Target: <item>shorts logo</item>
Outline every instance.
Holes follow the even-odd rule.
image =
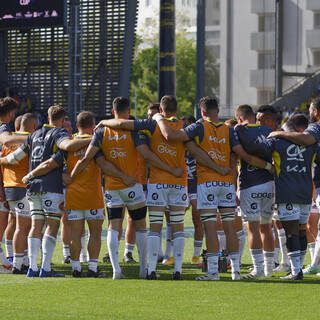
[[[252,203],[251,205],[251,209],[256,210],[258,206],[257,203]]]
[[[153,201],[154,200],[158,200],[159,196],[157,193],[153,193],[152,196]]]
[[[228,193],[226,196],[226,199],[231,200],[232,200],[232,193]]]
[[[128,195],[129,198],[132,199],[135,197],[135,192],[133,191],[131,191]]]
[[[23,209],[24,209],[24,204],[22,203],[18,203],[17,206],[20,210]]]
[[[290,211],[294,209],[293,208],[292,204],[286,204],[286,209]]]
[[[187,197],[187,194],[183,194],[182,199],[184,201],[186,201]]]
[[[47,200],[43,203],[46,205],[44,206],[51,207],[52,203],[52,201],[51,200]]]
[[[106,192],[105,197],[107,200],[111,200],[112,198],[113,197],[109,194],[107,193]]]
[[[95,210],[90,210],[90,214],[95,216],[96,214],[97,216],[98,210],[94,209]]]
[[[207,196],[207,200],[211,202],[214,201],[214,195],[213,194],[210,194]]]

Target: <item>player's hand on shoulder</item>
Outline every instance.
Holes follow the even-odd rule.
[[[277,138],[281,137],[282,133],[281,131],[275,131],[271,132],[268,136],[267,139],[276,138]]]
[[[101,128],[105,126],[104,124],[104,120],[102,120],[95,126],[94,131],[95,131],[100,128]]]
[[[62,176],[63,181],[65,185],[67,185],[71,183],[72,182],[72,178],[71,178],[70,174],[66,173],[63,173]]]
[[[172,169],[172,174],[176,177],[181,177],[185,172],[185,170],[184,169],[180,167],[177,167]]]

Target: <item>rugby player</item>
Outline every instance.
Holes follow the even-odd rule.
[[[8,164],[9,165],[3,165],[3,178],[5,194],[9,205],[11,215],[15,216],[16,220],[16,227],[13,238],[13,250],[14,254],[13,261],[13,267],[12,274],[24,274],[28,271],[25,268],[24,261],[26,264],[26,259],[24,258],[27,247],[27,239],[31,224],[29,204],[26,195],[26,185],[22,182],[22,178],[29,172],[28,156],[16,166]],[[21,119],[21,125],[16,122],[16,129],[21,128],[21,131],[16,131],[14,135],[28,135],[36,130],[38,126],[37,116],[27,113]],[[20,145],[13,145],[9,147],[3,146],[1,155],[6,156],[16,150]]]
[[[248,243],[251,256],[253,263],[253,269],[251,273],[242,277],[245,279],[271,277],[273,272],[274,264],[274,240],[271,226],[273,211],[274,200],[273,177],[267,170],[254,167],[241,160],[239,180],[240,196],[240,205],[241,215],[247,223],[248,239]],[[236,109],[235,114],[238,124],[245,126],[245,131],[246,141],[259,142],[265,140],[268,135],[272,131],[268,126],[256,125],[255,115],[252,109],[249,105],[241,105]],[[263,159],[271,163],[272,161],[271,154]],[[242,144],[243,148],[247,151],[244,143]]]
[[[29,135],[26,142],[15,151],[4,158],[1,158],[1,164],[16,164],[29,155],[29,170],[31,171],[24,182],[25,184],[29,180],[27,187],[27,195],[31,212],[32,222],[31,228],[28,239],[28,249],[30,266],[27,275],[29,277],[59,277],[65,275],[56,273],[51,267],[51,261],[56,242],[56,238],[60,223],[60,219],[62,214],[61,208],[63,204],[62,183],[62,170],[63,158],[59,152],[56,152],[59,148],[65,151],[75,151],[87,145],[91,139],[76,140],[72,140],[68,133],[62,129],[66,114],[65,110],[58,106],[53,106],[48,109],[48,116],[49,124],[45,124],[42,128]],[[48,165],[51,171],[43,176],[36,177],[32,174],[32,170],[51,159],[54,169]],[[37,263],[38,252],[42,244],[42,266],[39,274]],[[46,222],[46,229],[43,237],[42,230]]]
[[[113,280],[124,278],[119,265],[118,252],[119,241],[118,240],[118,229],[122,222],[121,218],[124,205],[128,208],[129,213],[135,224],[136,232],[136,239],[139,255],[140,271],[139,278],[146,278],[147,240],[147,234],[145,218],[146,214],[145,197],[143,191],[142,185],[137,183],[129,187],[120,180],[106,177],[105,182],[105,196],[109,220],[109,226],[107,242],[111,261],[113,268]],[[87,166],[92,159],[101,149],[107,160],[117,165],[120,170],[126,174],[136,179],[139,171],[137,163],[137,151],[147,161],[164,172],[167,172],[174,176],[179,176],[183,174],[184,170],[178,167],[171,167],[159,159],[147,146],[145,138],[134,132],[130,133],[120,129],[113,129],[107,127],[96,130],[92,143],[87,150],[85,155],[76,165],[71,173],[72,179]],[[113,111],[115,118],[109,121],[122,121],[121,119],[129,119],[130,111],[130,107],[129,100],[123,97],[117,97],[113,102]],[[158,254],[158,249],[156,253],[156,259]]]
[[[279,278],[285,280],[303,280],[302,266],[307,247],[306,226],[308,220],[312,198],[312,191],[313,189],[311,167],[316,158],[318,163],[320,159],[320,148],[318,144],[314,144],[309,147],[299,146],[287,140],[275,138],[255,144],[258,149],[260,144],[267,154],[272,154],[275,164],[276,176],[275,174],[276,197],[276,202],[278,206],[278,215],[286,233],[286,244],[291,267],[291,272],[286,276]],[[283,126],[287,133],[296,131],[296,127],[293,122],[288,121]],[[241,138],[243,130],[238,133]],[[248,140],[246,143],[251,144]]]
[[[235,194],[234,175],[230,173],[224,176],[213,170],[209,170],[200,163],[197,163],[197,170],[198,186],[197,190],[198,198],[198,207],[206,236],[208,267],[208,274],[197,278],[197,280],[219,280],[218,263],[218,252],[219,248],[216,230],[216,221],[217,209],[219,209],[227,240],[227,246],[231,263],[233,280],[240,280],[240,273],[238,243],[237,237],[234,226],[235,210],[236,205],[235,198]],[[263,160],[251,156],[246,153],[241,146],[233,129],[228,127],[218,120],[218,116],[219,110],[217,100],[210,97],[204,97],[199,102],[203,120],[187,127],[185,129],[175,130],[168,125],[160,114],[153,117],[157,119],[162,135],[169,141],[182,141],[186,142],[194,139],[204,151],[221,166],[229,167],[231,151],[233,151],[249,163],[259,167],[272,169],[271,164]]]
[[[184,173],[180,176],[174,175],[152,165],[150,169],[150,176],[148,186],[147,204],[149,209],[150,227],[150,231],[148,239],[148,252],[149,262],[147,279],[152,280],[156,280],[156,266],[160,243],[160,233],[162,228],[164,212],[168,206],[170,210],[170,222],[172,226],[173,238],[174,269],[173,280],[182,280],[182,264],[184,248],[184,215],[187,204],[187,175],[184,157],[185,153],[185,147],[183,143],[179,142],[168,143],[162,135],[159,127],[156,121],[152,119],[140,120],[135,121],[119,119],[102,120],[97,127],[104,126],[113,129],[119,129],[141,131],[148,135],[150,142],[150,148],[156,155],[166,163],[174,167],[183,168]],[[184,127],[184,123],[176,118],[178,108],[176,99],[172,96],[165,96],[161,99],[160,106],[160,111],[167,121],[169,126],[179,130]],[[213,170],[217,170],[223,174],[229,173],[230,168],[218,166],[203,150],[195,145],[190,144],[189,149],[198,162],[206,165]]]

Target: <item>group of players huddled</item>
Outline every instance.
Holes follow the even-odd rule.
[[[257,279],[272,276],[275,271],[290,271],[282,280],[302,280],[304,274],[320,272],[320,233],[317,227],[318,211],[310,214],[313,197],[318,208],[320,204],[320,171],[316,164],[320,163],[320,98],[313,99],[309,110],[311,125],[305,115],[295,114],[279,129],[276,120],[277,114],[272,106],[261,106],[256,115],[250,105],[240,105],[235,112],[235,119],[220,122],[218,103],[214,97],[204,97],[198,102],[202,117],[198,122],[191,116],[185,116],[179,121],[177,101],[174,96],[164,96],[159,103],[149,106],[148,119],[134,121],[130,115],[130,104],[128,99],[120,96],[113,101],[113,119],[103,120],[96,126],[94,114],[86,110],[77,115],[77,134],[71,135],[65,109],[55,105],[48,109],[48,123],[38,129],[37,117],[30,113],[17,117],[13,134],[9,125],[15,118],[17,104],[11,97],[0,99],[0,140],[2,154],[0,159],[3,189],[0,205],[0,238],[5,234],[6,256],[0,246],[1,273],[25,274],[29,277],[61,277],[65,275],[53,271],[51,265],[61,218],[65,229],[62,233],[69,234],[70,255],[73,277],[83,277],[80,257],[86,250],[83,240],[87,220],[89,235],[87,277],[105,277],[97,266],[101,247],[101,234],[106,208],[109,226],[107,236],[108,254],[113,270],[113,279],[125,278],[120,267],[118,252],[124,212],[128,210],[128,225],[133,241],[126,243],[125,259],[130,262],[135,241],[138,250],[140,267],[139,278],[157,280],[156,266],[160,259],[165,264],[174,264],[173,280],[182,280],[182,265],[184,253],[184,217],[188,207],[192,205],[192,216],[195,229],[192,263],[199,264],[203,238],[205,234],[207,272],[195,280],[219,280],[219,253],[226,250],[230,264],[232,280]],[[240,275],[241,256],[246,242],[246,233],[253,266],[250,274]],[[162,228],[165,215],[167,222],[166,254],[162,253]],[[302,271],[308,245],[311,253],[311,265]],[[38,254],[41,249],[41,269],[38,268]],[[145,226],[148,211],[150,230]],[[279,264],[280,247],[283,261]]]

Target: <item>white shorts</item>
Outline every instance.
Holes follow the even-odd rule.
[[[202,210],[200,209],[207,210],[221,208],[236,208],[236,197],[235,188],[234,184],[226,182],[208,181],[210,182],[203,183],[198,185],[197,188],[198,199],[197,204],[197,209]]]
[[[103,208],[99,209],[87,210],[68,210],[68,220],[72,221],[77,220],[105,220],[105,209]]]
[[[184,207],[188,207],[188,202],[187,187],[182,185],[160,184],[148,184],[148,193],[146,206],[162,207],[175,206]]]
[[[0,212],[5,212],[5,213],[9,212],[8,205],[7,201],[2,201],[4,202],[0,202]]]
[[[135,184],[134,186],[119,190],[106,190],[104,194],[105,198],[106,206],[110,208],[114,207],[125,206],[125,205],[129,207],[137,205],[137,204],[145,202],[145,197],[143,189],[143,186],[140,184]]]
[[[246,221],[260,221],[260,217],[262,216],[266,218],[272,219],[274,203],[274,185],[271,181],[266,183],[250,187],[246,189],[240,190],[240,201],[241,217]]]
[[[50,216],[58,216],[56,217],[62,216],[63,212],[62,210],[63,208],[64,197],[63,194],[53,193],[48,193],[28,193],[27,196],[30,208],[31,216],[35,214],[39,215]]]
[[[299,224],[306,224],[308,221],[310,210],[311,205],[307,204],[292,204],[288,203],[290,204],[278,204],[278,214],[280,221],[286,221],[299,220]]]
[[[30,212],[29,203],[26,197],[23,198],[23,199],[16,201],[8,201],[10,212],[11,213],[18,216],[30,218],[31,217]]]
[[[320,212],[320,188],[316,188],[315,191],[315,203],[318,209],[319,214]]]

